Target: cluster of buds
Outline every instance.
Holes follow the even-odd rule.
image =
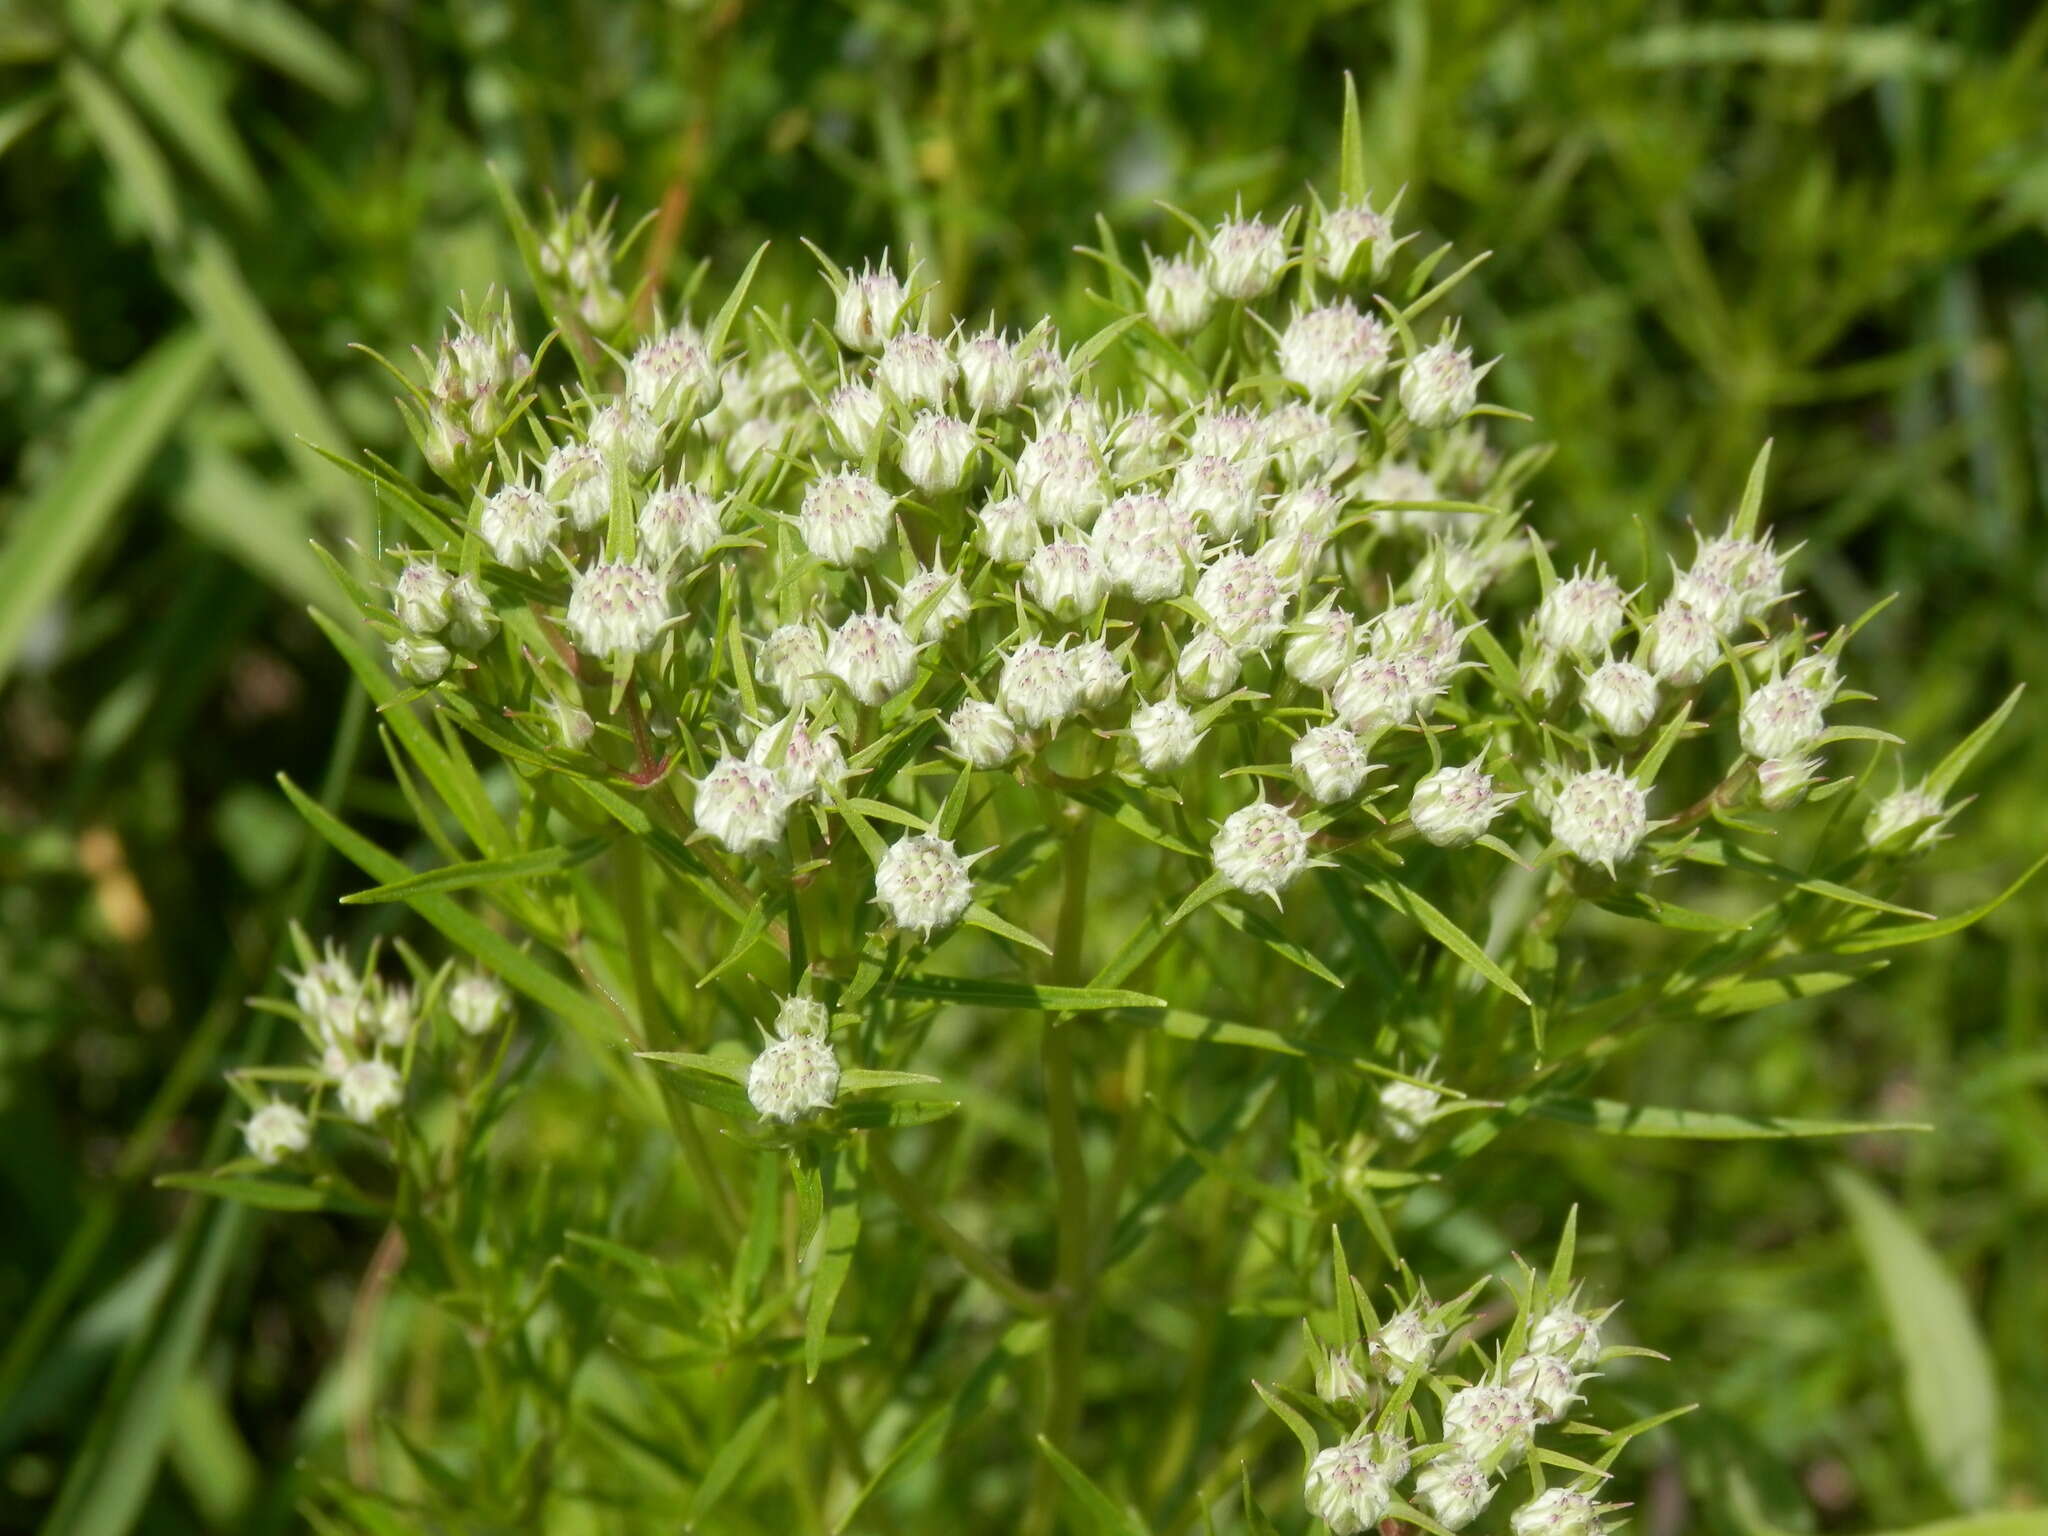
[[[1787,560],[1757,525],[1756,496],[1656,593],[1593,559],[1560,577],[1518,500],[1540,454],[1499,455],[1485,438],[1487,369],[1450,323],[1420,334],[1444,283],[1405,310],[1373,290],[1397,274],[1394,210],[1356,199],[1267,219],[1238,212],[1139,276],[1100,251],[1127,317],[1110,332],[1071,348],[1051,323],[940,327],[916,268],[826,266],[825,322],[805,329],[727,302],[712,321],[663,320],[526,405],[519,445],[501,433],[438,540],[419,507],[423,547],[403,553],[380,612],[394,667],[526,765],[656,792],[720,856],[791,872],[820,845],[870,864],[869,896],[894,935],[934,944],[983,908],[974,870],[917,786],[980,774],[1186,806],[1197,892],[1278,903],[1312,869],[1346,870],[1401,840],[1563,866],[1576,878],[1640,884],[1665,867],[1656,833],[1709,814],[1779,811],[1821,793],[1825,747],[1870,728],[1836,725],[1844,629],[1817,646],[1788,611]],[[584,296],[561,324],[602,330],[609,237],[581,204],[545,242],[549,273]],[[1869,840],[1884,853],[1926,845],[1950,811],[1905,791],[1871,815]],[[1658,803],[1658,775],[1684,743],[1711,752],[1720,786],[1695,816]],[[1512,606],[1526,565],[1538,591]]]
[[[455,331],[443,336],[433,358],[414,348],[427,379],[423,387],[407,381],[409,396],[399,401],[413,436],[432,470],[451,483],[464,483],[488,459],[493,443],[512,420],[532,369],[532,362],[519,345],[510,298],[487,294],[482,304],[473,308],[466,300],[453,317]]]
[[[330,1102],[342,1118],[358,1126],[375,1126],[402,1103],[415,1037],[430,1020],[444,1017],[465,1037],[495,1034],[512,1016],[511,998],[500,981],[481,971],[428,970],[408,951],[402,951],[409,979],[397,980],[380,969],[375,947],[359,969],[331,941],[317,950],[298,927],[292,928],[299,969],[285,972],[292,1002],[261,1005],[294,1021],[308,1044],[307,1066],[247,1069],[230,1074],[230,1084],[249,1101],[251,1111],[243,1127],[246,1150],[258,1163],[275,1166],[309,1150],[314,1124]],[[282,1097],[278,1090],[289,1084],[307,1090],[303,1104]]]
[[[1304,1328],[1313,1378],[1311,1394],[1280,1389],[1302,1412],[1331,1426],[1338,1438],[1311,1454],[1304,1481],[1304,1503],[1337,1536],[1376,1532],[1384,1520],[1425,1517],[1431,1527],[1461,1532],[1501,1498],[1521,1499],[1506,1523],[1515,1536],[1600,1536],[1615,1505],[1598,1502],[1606,1462],[1565,1486],[1546,1487],[1536,1450],[1540,1435],[1567,1422],[1582,1399],[1581,1389],[1605,1361],[1650,1351],[1603,1344],[1602,1331],[1614,1309],[1585,1310],[1566,1273],[1541,1280],[1525,1268],[1515,1294],[1514,1322],[1501,1349],[1489,1355],[1471,1335],[1473,1305],[1486,1282],[1441,1305],[1417,1289],[1383,1322],[1377,1319],[1361,1286],[1344,1271],[1339,1255],[1338,1339],[1327,1342],[1312,1326]],[[1511,1491],[1523,1469],[1529,1470],[1527,1495]],[[1420,1406],[1434,1407],[1435,1436]]]

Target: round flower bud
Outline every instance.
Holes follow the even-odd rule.
[[[1235,218],[1222,222],[1208,238],[1206,269],[1209,286],[1221,298],[1248,302],[1264,295],[1275,286],[1288,261],[1289,249],[1284,229],[1253,219]]]
[[[1203,627],[1181,648],[1176,669],[1176,679],[1181,689],[1192,696],[1205,701],[1219,698],[1236,686],[1242,671],[1242,658],[1236,646],[1212,628]]]
[[[1614,737],[1624,741],[1638,736],[1654,722],[1658,707],[1658,687],[1656,678],[1643,668],[1628,662],[1610,660],[1584,677],[1583,699],[1586,707]]]
[[[965,914],[972,902],[972,884],[968,874],[968,860],[961,858],[950,841],[930,834],[917,834],[899,840],[888,848],[877,866],[875,899],[898,928],[913,929],[928,938],[934,930],[951,926]]]
[[[777,628],[762,643],[760,653],[761,670],[770,686],[792,707],[818,702],[828,696],[829,688],[820,675],[826,672],[825,649],[814,628],[809,623],[792,623]]]
[[[986,331],[959,343],[958,360],[963,398],[970,411],[981,416],[1001,415],[1013,409],[1021,399],[1025,385],[1025,365],[1013,344],[998,332]]]
[[[1586,659],[1605,653],[1624,622],[1625,593],[1604,571],[1596,567],[1590,572],[1582,571],[1553,586],[1541,599],[1536,616],[1536,633],[1543,644],[1555,650]]]
[[[921,411],[904,439],[900,462],[906,476],[926,494],[938,494],[958,488],[966,477],[979,445],[974,431],[966,422],[934,411]]]
[[[1821,782],[1820,771],[1823,765],[1819,757],[1765,760],[1757,765],[1758,802],[1768,811],[1777,811],[1787,809],[1799,803],[1813,786]]]
[[[1510,1521],[1511,1536],[1602,1536],[1605,1530],[1598,1507],[1588,1495],[1564,1487],[1552,1487],[1539,1494],[1531,1502],[1515,1512]]]
[[[395,1050],[402,1048],[410,1037],[415,1023],[414,996],[410,987],[402,983],[380,984],[378,997],[370,1017],[371,1031],[380,1043]]]
[[[404,634],[387,646],[393,668],[404,681],[425,687],[440,681],[452,666],[453,656],[449,649],[437,641]]]
[[[464,573],[450,582],[447,593],[448,623],[443,636],[452,644],[465,650],[475,650],[488,643],[499,627],[498,617],[481,585],[473,574]]]
[[[798,513],[799,533],[807,550],[831,566],[848,567],[884,547],[892,533],[895,498],[873,480],[857,470],[847,469],[820,477],[805,492]]]
[[[1772,546],[1768,536],[1761,541],[1725,536],[1701,542],[1690,575],[1715,582],[1729,590],[1737,621],[1761,618],[1784,596],[1785,561]]]
[[[660,461],[663,451],[663,435],[660,424],[650,415],[631,406],[612,403],[593,413],[587,429],[587,441],[608,464],[621,461],[633,475],[644,475]]]
[[[1466,1457],[1453,1453],[1436,1457],[1416,1472],[1415,1493],[1419,1506],[1439,1524],[1452,1531],[1462,1530],[1483,1512],[1494,1494],[1494,1483],[1482,1469]]]
[[[1257,800],[1231,814],[1220,827],[1212,843],[1212,856],[1217,870],[1231,886],[1249,895],[1271,897],[1278,906],[1280,893],[1311,865],[1309,834],[1298,819],[1283,807]]]
[[[1864,822],[1862,832],[1866,845],[1875,852],[1888,856],[1923,852],[1942,838],[1945,827],[1955,813],[1945,810],[1941,797],[1919,788],[1901,788],[1878,801]]]
[[[748,763],[771,768],[792,800],[810,796],[821,788],[837,786],[844,778],[848,768],[834,726],[815,727],[800,710],[759,733],[747,752]]]
[[[1415,1142],[1434,1117],[1442,1094],[1433,1089],[1416,1083],[1394,1080],[1384,1084],[1378,1092],[1378,1106],[1389,1135],[1401,1142]]]
[[[1717,637],[1731,635],[1740,627],[1743,612],[1740,594],[1716,573],[1694,570],[1677,573],[1670,601],[1683,604],[1708,623]]]
[[[1650,623],[1643,658],[1648,669],[1662,681],[1683,689],[1698,684],[1722,658],[1718,630],[1709,616],[1675,596],[1664,603]]]
[[[817,1035],[803,1031],[771,1041],[750,1065],[746,1084],[749,1101],[763,1120],[789,1124],[834,1106],[840,1081],[840,1068],[829,1042]]]
[[[859,704],[877,706],[903,690],[913,676],[918,648],[895,617],[886,612],[850,615],[834,632],[825,653],[825,669],[843,682]]]
[[[1057,334],[1048,321],[1019,343],[1017,351],[1024,367],[1026,392],[1036,401],[1051,402],[1066,398],[1071,392],[1073,380],[1071,367],[1061,351]]]
[[[727,462],[736,475],[745,476],[760,459],[781,449],[791,435],[793,423],[781,416],[752,417],[738,424],[726,440],[724,450]]]
[[[939,405],[959,374],[958,366],[942,344],[926,333],[913,331],[892,336],[885,345],[875,375],[885,394],[907,405]]]
[[[1171,423],[1158,411],[1139,409],[1126,413],[1110,428],[1109,441],[1118,471],[1125,476],[1150,476],[1164,469],[1178,456],[1174,449]]]
[[[837,440],[847,453],[857,458],[864,458],[873,446],[887,417],[887,407],[879,393],[865,383],[855,381],[841,385],[828,396],[823,406],[824,414]]]
[[[1258,480],[1249,468],[1217,455],[1190,457],[1179,465],[1172,480],[1170,496],[1173,507],[1226,540],[1240,536],[1251,527],[1258,510]]]
[[[1485,833],[1496,816],[1520,796],[1496,792],[1494,779],[1475,761],[1460,767],[1444,767],[1424,777],[1417,785],[1409,807],[1409,818],[1419,835],[1435,846],[1450,848],[1465,847]]]
[[[581,650],[591,654],[606,657],[638,655],[652,647],[670,619],[663,581],[658,576],[635,563],[598,562],[576,575],[566,613],[566,624]]]
[[[1552,834],[1567,851],[1584,863],[1599,865],[1613,875],[1617,864],[1629,858],[1648,832],[1645,791],[1629,777],[1613,770],[1596,768],[1569,778],[1555,793],[1550,811]]]
[[[1152,258],[1145,296],[1146,313],[1153,325],[1166,336],[1179,337],[1199,330],[1209,319],[1213,296],[1200,268],[1186,258]]]
[[[1582,1378],[1574,1372],[1570,1363],[1559,1355],[1527,1354],[1515,1360],[1509,1369],[1505,1381],[1507,1387],[1524,1395],[1535,1405],[1543,1423],[1554,1423],[1563,1418],[1572,1404],[1580,1400],[1577,1388]]]
[[[1198,730],[1194,717],[1177,699],[1167,698],[1140,706],[1133,712],[1130,730],[1141,766],[1151,773],[1167,773],[1182,767],[1192,755],[1206,732]]]
[[[1189,457],[1219,457],[1235,462],[1255,465],[1264,461],[1267,447],[1268,419],[1251,410],[1213,406],[1202,410],[1189,427]]]
[[[244,1141],[251,1154],[266,1165],[275,1165],[289,1156],[304,1153],[310,1142],[310,1126],[306,1116],[296,1108],[279,1100],[272,1100],[255,1109],[243,1129]]]
[[[1000,767],[1014,756],[1018,747],[1018,733],[1015,725],[997,705],[982,700],[964,700],[943,723],[951,750],[971,767],[987,770]]]
[[[1390,358],[1393,338],[1388,328],[1374,316],[1361,314],[1348,299],[1325,307],[1299,312],[1280,338],[1278,353],[1282,376],[1303,387],[1314,402],[1325,406],[1347,398],[1356,390],[1370,390],[1384,372]]]
[[[1033,601],[1058,618],[1070,620],[1092,613],[1105,597],[1108,581],[1101,562],[1090,545],[1075,538],[1061,538],[1042,545],[1025,565],[1024,586]]]
[[[1334,281],[1342,282],[1352,275],[1353,264],[1362,250],[1369,252],[1361,270],[1366,282],[1380,283],[1389,271],[1398,242],[1394,239],[1391,220],[1364,203],[1344,204],[1325,212],[1317,227],[1315,236],[1316,258],[1325,274]]]
[[[1398,1386],[1410,1371],[1426,1370],[1433,1361],[1445,1330],[1432,1321],[1424,1305],[1407,1307],[1391,1317],[1371,1341],[1372,1357],[1384,1371],[1390,1384]]]
[[[998,683],[998,705],[1006,715],[1026,731],[1056,726],[1079,708],[1079,681],[1066,651],[1034,641],[1023,641],[1004,659]]]
[[[626,377],[628,399],[640,411],[660,422],[672,423],[701,414],[716,403],[720,393],[718,379],[701,339],[685,324],[641,344],[627,364]]]
[[[1097,520],[1091,542],[1099,556],[1109,585],[1143,603],[1155,603],[1180,594],[1185,589],[1189,564],[1199,550],[1199,538],[1188,515],[1154,494],[1120,496]]]
[[[1420,674],[1416,665],[1408,659],[1368,656],[1348,665],[1331,691],[1331,704],[1338,717],[1354,730],[1367,735],[1417,719],[1443,690]]]
[[[1574,1365],[1588,1363],[1597,1359],[1601,1349],[1600,1327],[1601,1318],[1580,1312],[1568,1305],[1560,1304],[1549,1308],[1532,1324],[1526,1346],[1532,1354],[1557,1356]]]
[[[1194,599],[1219,634],[1236,646],[1259,649],[1269,645],[1284,629],[1287,593],[1273,573],[1257,559],[1232,549],[1221,554],[1204,569],[1195,586]]]
[[[1506,1471],[1518,1465],[1533,1443],[1538,1416],[1535,1406],[1522,1394],[1502,1386],[1482,1384],[1462,1389],[1453,1395],[1443,1413],[1444,1436],[1469,1459],[1487,1470]]]
[[[1418,682],[1434,690],[1444,683],[1458,667],[1466,631],[1460,630],[1450,612],[1416,601],[1390,607],[1371,624],[1368,649],[1372,656],[1404,662]]]
[[[1452,426],[1469,414],[1477,404],[1477,385],[1492,365],[1473,368],[1470,348],[1459,349],[1446,339],[1428,347],[1411,357],[1400,372],[1399,395],[1402,408],[1417,428],[1438,429]]]
[[[449,621],[449,592],[453,580],[447,571],[432,563],[414,562],[407,565],[400,571],[393,584],[393,611],[400,626],[413,634],[422,636],[436,634],[446,627]]]
[[[1356,622],[1352,614],[1331,598],[1293,625],[1285,653],[1285,666],[1288,674],[1305,687],[1319,691],[1331,689],[1353,658]]]
[[[511,1002],[508,992],[497,978],[480,970],[467,970],[455,979],[447,993],[447,1006],[450,1017],[462,1032],[473,1037],[484,1035],[496,1028],[510,1016]]]
[[[1044,522],[1088,527],[1106,501],[1103,468],[1098,454],[1085,437],[1075,432],[1048,431],[1025,446],[1017,459],[1016,476],[1017,488]]]
[[[773,768],[728,756],[720,758],[698,783],[694,814],[698,827],[732,853],[744,855],[776,845],[781,839],[793,797]]]
[[[605,458],[595,447],[583,442],[567,442],[554,449],[543,466],[540,479],[548,501],[567,517],[573,529],[584,532],[603,523],[610,511],[611,499],[611,474]]]
[[[1074,680],[1078,702],[1083,709],[1098,710],[1106,707],[1121,693],[1129,678],[1124,667],[1099,638],[1082,643],[1067,654]]]
[[[1318,803],[1331,804],[1354,798],[1371,767],[1364,744],[1357,735],[1341,724],[1328,724],[1311,728],[1292,744],[1290,759],[1297,784]]]
[[[701,490],[685,484],[673,488],[658,485],[642,506],[637,522],[641,555],[647,560],[664,568],[680,560],[700,563],[722,535],[722,504]]]
[[[1367,1378],[1359,1368],[1350,1347],[1328,1351],[1319,1364],[1315,1374],[1315,1394],[1324,1401],[1332,1403],[1363,1401],[1368,1389]]]
[[[1304,1502],[1310,1515],[1325,1522],[1334,1536],[1354,1536],[1378,1530],[1379,1524],[1392,1506],[1395,1495],[1391,1480],[1374,1456],[1371,1438],[1355,1437],[1319,1451],[1309,1464],[1304,1491]]]
[[[1294,546],[1300,557],[1298,565],[1310,566],[1335,534],[1344,506],[1343,500],[1323,483],[1308,483],[1289,489],[1274,499],[1269,519],[1270,541],[1268,547],[1285,544]]]
[[[1030,507],[1022,500],[1013,497],[990,501],[976,515],[976,540],[983,552],[993,561],[1005,564],[1017,564],[1027,560],[1039,545],[1039,524]]]
[[[560,515],[544,496],[527,486],[514,483],[501,488],[486,501],[478,523],[479,534],[498,563],[514,570],[529,569],[549,551],[560,522]]]
[[[921,643],[936,638],[967,618],[971,611],[971,603],[958,577],[941,566],[928,570],[918,564],[910,576],[897,590],[898,596],[893,608],[911,640]]]
[[[398,1072],[387,1063],[375,1058],[349,1064],[340,1075],[336,1097],[344,1112],[359,1124],[370,1124],[398,1105],[402,1098],[402,1085]]]
[[[849,274],[838,294],[833,330],[842,345],[860,353],[879,350],[896,329],[908,298],[903,282],[886,266],[876,269],[865,265],[858,275]]]
[[[1755,689],[1741,710],[1740,733],[1743,748],[1757,759],[1795,758],[1804,755],[1826,729],[1821,698],[1794,679],[1780,677]]]

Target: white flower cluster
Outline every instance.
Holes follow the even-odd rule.
[[[1477,1381],[1455,1376],[1438,1360],[1450,1335],[1464,1324],[1474,1293],[1440,1306],[1423,1293],[1369,1332],[1365,1368],[1358,1367],[1351,1345],[1325,1346],[1312,1334],[1316,1392],[1337,1414],[1356,1413],[1356,1428],[1312,1456],[1303,1482],[1305,1507],[1339,1536],[1373,1532],[1404,1503],[1452,1532],[1465,1529],[1496,1501],[1547,1428],[1562,1423],[1581,1400],[1581,1387],[1610,1352],[1603,1349],[1600,1330],[1613,1309],[1581,1311],[1577,1291],[1552,1301],[1535,1291],[1532,1282],[1518,1309],[1525,1325],[1518,1351],[1495,1358]],[[1507,1526],[1517,1536],[1551,1533],[1599,1536],[1610,1508],[1596,1501],[1587,1475],[1575,1486],[1543,1488],[1512,1513]],[[1412,1406],[1435,1399],[1441,1404],[1437,1437],[1411,1446],[1403,1430],[1422,1422]],[[1411,1375],[1425,1377],[1433,1391],[1401,1390]]]
[[[270,1095],[257,1102],[243,1128],[248,1152],[266,1166],[282,1162],[310,1148],[313,1122],[328,1092],[343,1115],[357,1125],[373,1126],[400,1105],[406,1088],[401,1070],[413,1038],[432,1007],[440,1008],[465,1036],[492,1034],[512,1016],[511,998],[498,978],[478,970],[399,982],[379,972],[375,953],[359,971],[331,941],[317,952],[298,929],[293,929],[300,969],[286,972],[292,995],[291,1014],[307,1038],[313,1059],[310,1102],[304,1107]],[[293,1081],[307,1075],[294,1070]]]
[[[1080,774],[1167,799],[1238,769],[1264,784],[1199,810],[1219,887],[1277,903],[1300,877],[1377,839],[1559,858],[1613,881],[1646,879],[1651,834],[1724,808],[1784,809],[1819,791],[1844,634],[1815,650],[1785,613],[1787,557],[1756,529],[1753,503],[1654,593],[1592,559],[1561,575],[1517,516],[1531,454],[1502,461],[1484,437],[1483,364],[1457,333],[1375,295],[1401,254],[1392,210],[1356,201],[1268,220],[1238,211],[1188,248],[1119,275],[1130,321],[1106,343],[1069,350],[1052,325],[939,329],[915,268],[829,269],[830,327],[664,324],[599,367],[523,412],[529,441],[450,481],[470,500],[466,528],[393,572],[387,624],[394,665],[410,683],[466,689],[494,723],[509,716],[570,771],[680,788],[696,835],[743,859],[791,859],[815,832],[854,857],[834,821],[850,802],[959,767],[1031,781]],[[877,852],[873,896],[894,928],[929,940],[955,926],[976,902],[973,875],[948,838],[924,833]],[[1656,779],[1673,746],[1717,717],[1722,789],[1694,815],[1657,803]],[[1872,845],[1905,852],[1937,837],[1945,813],[1900,793],[1870,817]],[[1537,600],[1517,616],[1500,590],[1533,560]],[[560,255],[568,275],[601,228],[581,226]]]

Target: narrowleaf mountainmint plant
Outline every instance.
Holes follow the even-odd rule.
[[[354,900],[407,903],[462,956],[435,971],[404,946],[405,982],[307,947],[291,986],[307,1062],[245,1074],[248,1153],[207,1187],[387,1216],[417,1290],[462,1332],[417,1335],[438,1389],[481,1406],[319,1498],[359,1519],[395,1507],[523,1528],[622,1530],[679,1500],[709,1529],[947,1526],[1292,1529],[1591,1533],[1608,1528],[1613,1456],[1650,1421],[1610,1434],[1579,1422],[1580,1400],[1642,1352],[1572,1288],[1569,1244],[1545,1282],[1522,1270],[1512,1310],[1430,1302],[1403,1259],[1493,1141],[1530,1118],[1604,1135],[1716,1133],[1713,1105],[1635,1105],[1600,1097],[1602,1064],[1655,1038],[1858,979],[1885,949],[1952,931],[1891,899],[1901,865],[1939,840],[1959,779],[2006,709],[1912,787],[1877,787],[1892,738],[1850,681],[1854,621],[1821,633],[1801,614],[1796,557],[1763,527],[1764,455],[1741,502],[1661,564],[1634,550],[1552,552],[1530,498],[1544,450],[1496,446],[1491,362],[1447,307],[1464,277],[1365,188],[1354,115],[1336,202],[1230,217],[1134,267],[1105,223],[1091,251],[1100,319],[1076,331],[1027,315],[953,322],[913,261],[824,266],[810,309],[748,309],[749,273],[718,303],[635,292],[590,201],[520,234],[547,337],[526,350],[512,299],[467,310],[401,401],[435,483],[363,469],[402,526],[388,548],[333,565],[363,621],[328,630],[375,701],[428,858],[418,869],[291,791],[316,828],[377,883]],[[1354,1281],[1339,1252],[1335,1326],[1296,1340],[1333,1222],[1378,1269]],[[591,1132],[571,1145],[534,1140],[543,1101]],[[1301,1439],[1306,1470],[1277,1452],[1276,1424]]]

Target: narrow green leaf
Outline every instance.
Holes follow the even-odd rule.
[[[852,1150],[843,1148],[832,1159],[831,1198],[822,1233],[822,1246],[812,1275],[806,1316],[804,1362],[806,1383],[815,1380],[822,1360],[821,1353],[829,1327],[831,1315],[849,1272],[861,1227],[858,1183],[854,1176]]]
[[[1484,951],[1481,946],[1438,909],[1411,888],[1353,861],[1346,862],[1360,874],[1363,887],[1375,898],[1414,921],[1466,965],[1503,992],[1528,1007],[1531,1001],[1516,983]]]
[[[886,988],[893,997],[940,1000],[962,1006],[1049,1012],[1071,1012],[1166,1008],[1166,1000],[1146,994],[1109,987],[1064,987],[906,971]]]
[[[723,1441],[706,1469],[697,1489],[684,1513],[683,1531],[694,1531],[713,1511],[751,1461],[776,1414],[777,1398],[771,1394],[763,1399]]]
[[[208,340],[188,330],[174,333],[88,406],[69,454],[47,485],[13,516],[0,549],[0,680],[10,671],[30,627],[78,569],[213,373],[215,356]]]
[[[1837,1193],[1848,1211],[1862,1254],[1878,1289],[1904,1371],[1907,1407],[1929,1465],[1961,1508],[1980,1511],[1995,1501],[1999,1492],[1996,1458],[2001,1433],[1997,1386],[1988,1350],[1963,1292],[1930,1245],[1896,1204],[1868,1179],[1844,1167],[1831,1175]]]
[[[1036,1445],[1070,1493],[1075,1506],[1093,1529],[1108,1536],[1146,1536],[1147,1529],[1132,1512],[1120,1508],[1042,1434],[1036,1437]]]
[[[1730,1140],[1817,1138],[1868,1134],[1923,1133],[1934,1129],[1928,1124],[1899,1121],[1846,1121],[1760,1116],[1630,1104],[1606,1099],[1582,1098],[1553,1098],[1535,1101],[1529,1108],[1536,1115],[1610,1135],[1657,1139]]]
[[[368,1217],[382,1214],[379,1209],[343,1192],[329,1187],[264,1178],[198,1173],[176,1173],[161,1176],[155,1181],[158,1187],[176,1189],[236,1202],[259,1209],[299,1212],[334,1210]]]
[[[2013,689],[1991,715],[1951,750],[1928,777],[1924,789],[1939,800],[1946,798],[2012,713],[2025,689],[2025,683]]]
[[[413,875],[405,879],[342,896],[343,904],[368,904],[411,900],[419,895],[475,888],[505,881],[526,879],[573,867],[597,856],[609,846],[610,838],[592,837],[573,842],[493,859],[465,862]]]
[[[1995,912],[2019,893],[2048,862],[2048,855],[2043,855],[1999,895],[1979,906],[1959,914],[1925,923],[1870,929],[1843,939],[1837,947],[1842,954],[1854,955],[1924,942],[1931,939],[1945,937],[1968,928]]]

